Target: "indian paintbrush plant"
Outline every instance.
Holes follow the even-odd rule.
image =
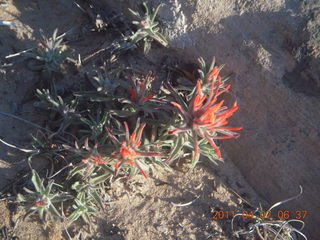
[[[117,39],[102,51],[109,51],[110,56],[102,65],[93,75],[85,74],[84,82],[80,79],[70,92],[58,92],[52,72],[60,72],[68,53],[61,37],[55,30],[51,38],[43,38],[36,49],[31,52],[27,51],[26,55],[37,60],[33,70],[48,72],[48,84],[41,89],[35,89],[38,100],[34,105],[46,111],[49,117],[44,127],[33,138],[32,150],[28,150],[30,168],[34,161],[49,160],[52,166],[50,177],[39,174],[32,168],[31,175],[32,190],[24,188],[26,194],[18,194],[17,201],[27,209],[29,216],[37,212],[43,222],[50,218],[63,220],[68,224],[81,219],[90,226],[92,216],[105,209],[110,200],[108,192],[114,182],[124,178],[128,181],[140,174],[145,178],[156,176],[158,168],[174,171],[170,167],[173,161],[190,160],[189,167],[191,171],[200,161],[208,159],[215,163],[222,158],[218,140],[238,138],[242,126],[229,126],[229,120],[238,109],[237,100],[230,106],[226,106],[224,98],[232,86],[226,82],[228,78],[220,75],[223,66],[216,66],[215,57],[208,65],[202,57],[198,59],[198,70],[191,73],[179,68],[161,68],[165,71],[172,69],[183,74],[185,78],[172,79],[169,71],[165,73],[167,78],[157,90],[153,85],[156,80],[155,73],[138,70],[131,64],[127,66],[120,62],[116,53],[123,53],[130,49],[134,49],[139,43],[144,42],[144,53],[150,51],[152,41],[156,41],[163,47],[168,47],[168,42],[162,33],[157,17],[161,4],[155,8],[151,8],[143,2],[144,14],[128,9],[135,19],[132,23],[137,27],[122,32],[118,29],[122,39]],[[249,235],[254,232],[265,237],[266,233],[276,237],[285,231],[290,233],[285,236],[290,237],[293,231],[304,237],[302,233],[284,220],[271,222],[258,216],[258,209],[247,223],[245,230],[234,231],[236,236]],[[78,70],[81,66],[81,56],[76,63]],[[232,229],[234,229],[234,219],[232,219]],[[59,171],[54,165],[58,162]],[[301,220],[294,222],[303,224]],[[269,210],[280,204],[272,206]]]
[[[44,180],[39,177],[38,173],[34,170],[32,170],[32,176],[31,181],[35,190],[33,191],[27,188],[23,188],[27,193],[26,195],[18,194],[17,198],[19,202],[24,204],[28,211],[26,217],[30,216],[36,212],[39,214],[41,220],[45,221],[49,218],[57,218],[62,219],[62,216],[57,209],[55,205],[64,201],[68,200],[72,198],[72,196],[66,193],[59,191],[53,189],[54,186],[59,186],[54,183],[54,181],[50,179],[46,186],[44,184]]]
[[[177,136],[178,148],[182,149],[184,146],[188,147],[192,146],[193,150],[193,154],[191,167],[194,167],[197,163],[201,154],[202,154],[208,157],[212,160],[221,158],[221,152],[217,145],[213,139],[225,139],[236,138],[240,135],[236,131],[241,130],[243,127],[234,127],[226,126],[228,123],[228,119],[232,116],[234,112],[238,110],[237,102],[235,102],[231,108],[224,106],[224,100],[218,101],[218,97],[229,89],[231,85],[227,85],[221,88],[221,79],[218,68],[214,66],[207,78],[210,79],[210,91],[207,93],[203,92],[200,79],[198,81],[191,100],[186,102],[179,94],[175,94],[177,102],[173,101],[170,103],[179,109],[181,117],[181,124],[178,126],[169,130],[169,134],[172,135],[181,134]],[[214,151],[210,151],[206,145],[210,144]]]
[[[143,121],[148,122],[154,124],[159,124],[167,122],[171,114],[168,110],[168,102],[158,96],[152,92],[151,85],[155,78],[153,77],[151,73],[148,73],[147,76],[142,79],[136,79],[132,80],[127,90],[128,94],[128,97],[120,99],[119,98],[119,102],[123,103],[122,111],[112,111],[120,115],[130,117],[140,117]]]
[[[25,55],[34,59],[38,61],[38,64],[33,67],[35,71],[36,70],[46,71],[50,73],[53,72],[61,72],[61,66],[63,62],[69,54],[69,51],[66,50],[66,45],[62,44],[63,38],[58,36],[57,37],[58,30],[56,29],[53,33],[52,38],[47,38],[44,36],[42,36],[42,40],[39,42],[38,46],[34,51],[25,53]]]
[[[106,79],[100,76],[95,79],[97,85],[95,90],[83,90],[77,92],[66,101],[56,93],[54,83],[52,90],[36,90],[40,101],[35,105],[59,115],[55,118],[59,127],[53,125],[55,132],[48,137],[51,146],[39,149],[36,154],[47,158],[58,153],[66,162],[68,157],[75,160],[69,161],[69,169],[67,180],[72,186],[68,191],[74,195],[71,213],[67,219],[71,222],[81,218],[88,223],[90,218],[98,209],[103,209],[104,203],[108,197],[104,190],[119,177],[126,177],[131,178],[137,174],[141,174],[146,178],[151,174],[156,175],[156,166],[169,168],[167,164],[174,160],[178,160],[192,155],[190,168],[194,167],[199,161],[201,155],[213,161],[221,159],[221,152],[215,140],[237,138],[242,127],[228,127],[228,119],[238,110],[237,101],[229,108],[225,105],[221,95],[230,89],[230,85],[225,83],[220,75],[221,67],[214,66],[214,61],[208,69],[201,60],[200,76],[193,89],[187,90],[176,89],[167,82],[166,86],[171,94],[165,95],[160,92],[156,94],[152,91],[151,84],[155,78],[150,72],[144,76],[129,78],[130,82],[123,80],[123,71],[118,71],[116,75],[105,75]],[[32,181],[37,192],[25,189],[29,195],[25,196],[20,194],[18,198],[21,202],[28,202],[30,211],[38,211],[42,219],[46,211],[55,216],[61,217],[54,205],[55,200],[64,200],[63,196],[69,199],[71,195],[52,193],[53,180],[48,181],[47,188],[37,173],[33,170]],[[50,156],[50,149],[57,135],[62,139],[69,138],[67,143],[56,142],[55,147],[58,151]],[[70,144],[73,137],[74,145]],[[121,97],[116,95],[122,93]]]
[[[30,213],[38,212],[41,219],[51,216],[71,222],[81,219],[90,225],[90,218],[99,210],[103,210],[109,199],[105,189],[109,189],[113,182],[120,178],[132,179],[135,175],[140,174],[146,178],[157,174],[157,167],[170,169],[169,165],[172,161],[191,157],[190,169],[194,168],[202,156],[214,162],[221,159],[221,153],[216,140],[237,138],[242,127],[232,127],[228,125],[229,118],[239,109],[236,101],[230,108],[224,104],[223,96],[230,88],[230,84],[226,84],[226,78],[220,76],[221,67],[215,66],[215,58],[209,66],[200,57],[198,75],[183,88],[172,86],[168,81],[162,83],[161,90],[154,90],[152,84],[155,80],[155,73],[146,73],[118,64],[115,59],[108,67],[100,68],[95,76],[87,78],[91,84],[80,84],[70,95],[57,93],[54,79],[50,79],[48,89],[36,90],[36,96],[40,99],[34,105],[45,110],[51,117],[43,131],[48,131],[40,137],[34,137],[33,152],[29,159],[30,167],[35,160],[60,157],[59,165],[66,163],[63,167],[49,178],[48,183],[32,169],[32,181],[35,191],[25,188],[26,195],[18,194],[18,201],[25,204]],[[128,37],[119,42],[118,50],[129,50],[143,40],[145,53],[150,50],[150,43],[154,40],[167,48],[168,42],[161,33],[156,17],[161,5],[152,10],[144,3],[145,15],[129,9],[136,19],[137,30]],[[45,38],[34,52],[29,54],[39,62],[39,69],[51,72],[59,71],[67,53],[56,30],[50,39]],[[62,179],[65,192],[61,191],[51,178],[59,174]],[[67,212],[60,208],[61,214],[56,203],[60,203],[66,201]]]
[[[47,146],[38,144],[36,156],[47,158],[58,154],[68,165],[61,170],[68,168],[66,179],[71,188],[66,189],[69,193],[66,199],[72,197],[71,209],[66,219],[71,222],[81,219],[90,224],[90,219],[98,210],[102,210],[109,198],[106,191],[115,180],[124,177],[130,179],[137,174],[141,174],[146,178],[150,175],[157,175],[157,167],[171,169],[168,165],[172,161],[192,156],[190,168],[196,167],[201,155],[214,162],[221,159],[221,152],[216,141],[222,139],[237,138],[242,127],[232,127],[228,126],[228,119],[238,110],[237,101],[229,108],[224,103],[223,94],[230,89],[230,85],[225,83],[220,75],[220,68],[213,64],[208,68],[204,69],[205,64],[202,62],[201,74],[194,87],[188,90],[175,89],[169,82],[165,84],[170,94],[165,95],[160,91],[156,94],[152,89],[151,85],[155,78],[152,73],[138,76],[134,74],[128,79],[128,72],[118,71],[116,75],[101,75],[95,79],[96,83],[95,90],[82,89],[66,100],[56,94],[54,82],[52,90],[37,90],[37,95],[40,100],[36,105],[48,111],[55,113],[56,124],[51,125],[55,130],[54,134],[49,135],[48,140],[42,139],[40,143],[51,143]],[[32,181],[37,192],[26,190],[29,195],[25,196],[20,194],[18,198],[21,202],[29,202],[29,209],[33,212],[38,211],[42,219],[46,211],[55,216],[61,217],[54,204],[58,200],[65,200],[57,193],[50,193],[54,181],[49,181],[47,187],[43,185],[44,180],[33,170]],[[49,154],[53,145],[56,152]]]
[[[150,51],[152,41],[155,40],[165,47],[167,47],[168,43],[166,39],[162,34],[158,26],[159,23],[155,21],[156,16],[161,6],[161,4],[160,4],[154,9],[150,9],[147,5],[144,1],[143,5],[145,9],[145,13],[143,17],[140,13],[136,11],[134,11],[130,9],[129,10],[137,19],[137,21],[133,21],[133,25],[134,24],[138,26],[138,30],[131,36],[130,40],[135,44],[141,40],[145,41],[144,42],[144,52],[147,53]]]
[[[113,52],[125,51],[136,47],[139,42],[144,41],[144,53],[147,54],[150,50],[152,41],[156,41],[163,46],[166,47],[168,46],[168,42],[162,33],[160,29],[159,24],[156,20],[156,17],[161,6],[161,3],[154,9],[149,8],[146,2],[143,3],[144,9],[144,14],[140,14],[140,13],[129,8],[130,13],[137,19],[132,22],[137,28],[136,32],[135,30],[130,36],[123,37],[122,41],[116,43]]]
[[[143,131],[147,123],[140,124],[139,118],[136,124],[136,126],[134,130],[130,136],[129,128],[127,122],[124,122],[125,130],[125,140],[121,142],[116,137],[113,133],[111,129],[107,128],[106,129],[110,138],[114,144],[118,146],[118,150],[110,154],[110,158],[104,161],[99,160],[98,163],[101,164],[106,163],[112,160],[116,161],[114,164],[115,174],[117,175],[121,168],[128,168],[129,177],[135,174],[138,169],[143,176],[147,178],[146,169],[148,170],[150,163],[161,163],[161,159],[155,159],[158,157],[166,157],[163,153],[151,151],[147,152],[143,150],[142,139]]]

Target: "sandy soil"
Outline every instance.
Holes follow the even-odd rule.
[[[202,164],[186,174],[185,168],[176,166],[173,173],[161,173],[156,177],[146,180],[138,177],[128,186],[120,181],[116,182],[109,194],[112,203],[93,221],[95,227],[88,232],[86,227],[76,226],[69,229],[70,235],[75,239],[217,239],[233,239],[229,218],[213,221],[211,211],[215,209],[226,211],[240,211],[249,207],[242,198],[257,206],[259,202],[265,203],[250,187],[239,172],[224,153],[225,161],[217,166],[207,163]],[[45,35],[50,36],[55,28],[59,28],[59,33],[65,32],[76,26],[80,29],[72,37],[68,46],[72,51],[72,56],[75,60],[78,55],[87,56],[99,49],[106,42],[110,41],[113,37],[107,31],[99,33],[93,33],[88,30],[92,27],[89,19],[69,1],[25,1],[9,0],[0,2],[0,20],[7,20],[19,25],[19,27],[0,26],[0,64],[14,63],[12,67],[6,67],[0,70],[0,88],[1,94],[0,111],[15,115],[41,125],[45,124],[45,114],[31,106],[34,99],[34,90],[41,85],[41,75],[28,68],[28,61],[17,57],[9,61],[4,59],[6,56],[35,46],[42,30]],[[0,202],[0,239],[31,239],[68,239],[61,223],[49,223],[49,230],[44,231],[42,223],[35,219],[23,220],[24,211],[16,208],[4,197]],[[17,180],[29,172],[24,160],[27,155],[13,150],[4,145],[0,145],[0,192],[10,192],[14,194],[16,187],[20,184]],[[30,133],[35,133],[36,129],[30,125],[0,114],[0,137],[10,143],[30,149]],[[137,59],[129,55],[125,61],[129,62],[133,65],[139,65],[142,71],[154,70],[161,78],[161,70],[155,66],[170,53],[160,50],[156,51],[146,58],[141,56]],[[84,79],[84,72],[89,72],[99,63],[99,59],[88,63],[84,68],[82,73],[66,66],[66,73],[60,81],[60,85],[69,86],[79,79]],[[192,205],[185,206],[176,206],[195,200]]]

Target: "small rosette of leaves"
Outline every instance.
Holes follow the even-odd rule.
[[[42,131],[37,131],[36,135],[31,135],[32,139],[32,143],[31,144],[33,151],[29,157],[28,158],[29,163],[31,164],[33,158],[37,157],[35,156],[40,156],[50,160],[57,159],[63,159],[64,157],[61,152],[63,151],[59,144],[55,144],[53,140],[51,139],[47,133],[43,133]]]
[[[168,102],[161,98],[157,98],[151,90],[151,83],[155,79],[150,73],[141,80],[132,80],[132,84],[129,86],[128,91],[129,95],[128,98],[124,98],[119,100],[122,104],[124,104],[121,110],[111,110],[111,113],[120,117],[140,117],[144,121],[150,124],[160,124],[167,123],[170,118],[171,113],[168,110]]]
[[[96,214],[97,210],[96,208],[92,203],[90,198],[86,197],[86,194],[78,194],[78,197],[74,200],[74,204],[72,206],[74,210],[73,211],[69,216],[68,219],[71,222],[77,221],[80,217],[81,218],[83,219],[85,223],[90,224],[90,217],[95,214]]]
[[[56,29],[53,33],[52,37],[51,38],[41,37],[43,38],[40,42],[38,48],[34,51],[30,53],[26,53],[26,55],[37,60],[39,63],[35,68],[35,69],[40,70],[51,72],[60,72],[61,68],[61,65],[65,59],[66,59],[70,52],[66,50],[66,46],[62,44],[62,38],[57,37],[57,34],[58,30]]]
[[[58,211],[54,204],[57,204],[72,198],[72,196],[66,193],[54,192],[53,186],[55,185],[53,180],[50,180],[46,186],[44,184],[44,180],[42,180],[36,171],[32,169],[32,176],[31,181],[35,189],[35,192],[25,187],[24,189],[27,193],[26,195],[18,194],[17,198],[18,202],[23,203],[28,211],[26,217],[31,215],[35,213],[38,213],[41,220],[46,220],[49,218],[57,218],[62,219],[61,215]]]
[[[40,101],[34,103],[34,106],[39,107],[46,110],[51,110],[59,114],[62,118],[57,120],[58,126],[59,124],[59,130],[56,132],[62,132],[68,127],[69,127],[72,122],[79,119],[80,115],[77,113],[76,109],[78,105],[78,100],[76,99],[71,99],[68,103],[63,100],[61,96],[57,95],[55,91],[54,90],[53,95],[48,89],[44,89],[42,90],[37,89],[36,94]]]
[[[161,4],[160,4],[154,9],[150,9],[147,5],[145,1],[143,4],[145,11],[144,15],[142,15],[138,12],[131,9],[129,9],[133,16],[137,18],[137,21],[133,21],[133,24],[137,25],[138,29],[130,38],[130,42],[135,45],[136,44],[143,39],[144,43],[144,53],[148,53],[151,47],[151,42],[154,40],[161,44],[162,46],[166,47],[168,46],[168,42],[161,32],[160,33],[160,28],[158,27],[159,23],[155,20],[158,12],[161,6]]]
[[[84,134],[83,137],[88,137],[98,143],[101,138],[100,137],[104,132],[104,127],[109,120],[110,122],[109,113],[105,112],[102,111],[101,108],[98,108],[96,115],[97,116],[93,116],[89,113],[87,117],[80,117],[80,121],[86,125],[89,129],[81,129],[79,132],[82,134]]]
[[[87,151],[85,152],[81,150],[76,142],[76,149],[73,151],[82,156],[83,155],[81,163],[75,166],[69,173],[67,180],[75,179],[75,181],[72,185],[72,189],[76,193],[76,197],[72,206],[73,210],[67,219],[72,223],[80,218],[86,222],[86,223],[90,223],[90,217],[98,211],[98,209],[103,209],[105,200],[108,196],[104,191],[105,187],[109,184],[114,173],[113,169],[106,164],[98,164],[107,158],[98,153],[97,143],[93,148],[89,147],[88,139],[85,140],[84,149]]]
[[[99,183],[94,183],[91,181],[86,181],[82,179],[82,180],[75,182],[72,186],[72,190],[76,191],[77,195],[72,206],[73,210],[71,214],[69,215],[68,219],[71,223],[81,218],[83,219],[85,223],[90,224],[90,218],[92,215],[97,213],[98,209],[104,209],[104,202],[107,200],[101,196],[109,196],[105,193],[103,193],[102,188]]]
[[[97,73],[97,75],[89,79],[91,83],[95,90],[75,92],[74,95],[80,97],[85,97],[90,99],[90,101],[97,102],[107,102],[111,104],[117,99],[125,97],[125,89],[128,89],[129,83],[121,79],[120,76],[124,68],[119,67],[114,69],[102,69],[102,72]]]

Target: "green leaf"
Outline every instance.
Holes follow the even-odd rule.
[[[25,187],[23,188],[27,193],[32,194],[37,194],[35,192],[28,189],[28,188]]]
[[[143,2],[143,5],[145,9],[145,15],[148,16],[149,16],[149,9],[146,2]]]
[[[208,72],[211,72],[215,65],[215,57],[213,57],[211,64],[210,64]]]
[[[26,197],[23,195],[19,193],[17,196],[18,203],[19,202],[27,202],[28,201],[27,197]]]
[[[68,218],[69,221],[72,222],[76,221],[80,216],[81,218],[82,213],[83,213],[81,209],[77,209],[71,213]]]
[[[151,22],[154,22],[159,10],[162,5],[163,4],[159,4],[154,11],[151,17]]]
[[[163,46],[166,47],[168,46],[168,42],[166,38],[159,32],[156,32],[153,36],[152,34],[152,38],[157,41]]]
[[[104,205],[102,201],[100,196],[99,195],[96,190],[95,190],[90,193],[90,194],[95,201],[102,210],[104,207]]]
[[[86,213],[82,214],[81,216],[84,221],[84,222],[88,224],[90,221],[89,215]]]
[[[93,178],[91,178],[91,184],[96,185],[104,182],[113,175],[109,172],[108,172],[104,174]]]
[[[122,110],[110,110],[110,114],[117,115],[115,116],[121,117],[125,117],[123,118],[127,117],[132,116],[136,114],[135,112],[126,111]]]
[[[181,155],[181,151],[184,145],[184,139],[181,135],[177,137],[177,142],[175,144],[174,148],[173,148],[167,161],[170,162],[168,161],[174,160],[180,156]]]
[[[54,206],[53,204],[50,204],[48,210],[50,213],[51,214],[54,216],[56,216],[62,219],[62,217],[55,207]]]
[[[83,117],[81,117],[80,120],[81,121],[87,125],[90,126],[94,123],[91,122],[87,119]]]
[[[81,164],[81,165],[74,167],[69,173],[68,179],[72,178],[74,176],[79,173],[86,168],[87,165],[85,164]]]
[[[72,195],[65,193],[61,193],[56,195],[51,199],[51,202],[60,202],[72,199],[73,197]]]
[[[100,167],[106,171],[113,175],[114,173],[114,171],[109,167],[105,164],[101,164]]]
[[[51,179],[48,183],[46,188],[45,189],[45,190],[43,194],[47,196],[50,194],[54,181],[52,180]]]
[[[45,189],[43,185],[43,182],[36,171],[34,170],[32,170],[32,176],[31,180],[37,192],[42,193],[46,190]]]
[[[133,15],[139,19],[141,19],[141,17],[139,13],[139,12],[131,10],[133,9],[128,8],[129,12]]]

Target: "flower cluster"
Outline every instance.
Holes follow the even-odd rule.
[[[239,136],[239,134],[232,131],[241,130],[243,127],[230,127],[226,126],[228,123],[228,118],[232,116],[234,112],[238,110],[237,102],[234,102],[233,106],[229,109],[225,106],[223,106],[225,100],[218,101],[218,96],[230,89],[230,85],[222,86],[218,68],[214,67],[208,76],[208,79],[211,84],[209,94],[203,93],[200,80],[197,81],[196,91],[194,93],[190,104],[188,108],[176,102],[171,102],[171,104],[177,107],[180,111],[184,119],[184,124],[169,131],[169,134],[175,134],[181,132],[190,132],[193,138],[194,154],[194,160],[199,157],[198,137],[206,139],[215,150],[218,158],[221,158],[221,154],[220,150],[213,139],[220,139],[235,138]],[[222,134],[223,136],[217,135]]]
[[[147,152],[143,151],[139,148],[142,144],[141,140],[143,131],[147,123],[140,124],[139,119],[134,131],[130,136],[129,128],[127,122],[124,122],[125,130],[125,141],[120,142],[117,138],[112,132],[111,128],[106,128],[107,133],[114,144],[118,146],[118,151],[112,152],[109,157],[107,157],[104,161],[102,156],[98,155],[90,158],[90,159],[98,164],[105,164],[110,162],[115,159],[114,167],[116,171],[116,175],[117,175],[122,165],[130,165],[133,167],[137,167],[146,179],[147,175],[143,169],[140,164],[143,160],[143,158],[150,157],[162,157],[166,156],[162,153],[152,152]]]
[[[166,61],[158,75],[168,77],[151,86],[155,78],[153,73],[145,74],[140,70],[134,69],[134,65],[124,66],[125,61],[117,62],[121,53],[139,46],[144,41],[144,53],[149,52],[153,39],[166,48],[169,44],[162,34],[156,16],[161,5],[154,9],[149,7],[144,2],[145,14],[129,10],[136,18],[137,29],[129,36],[126,28],[122,39],[114,40],[107,48],[111,58],[102,60],[101,68],[95,70],[97,76],[91,79],[90,75],[83,72],[90,81],[92,86],[85,83],[73,84],[74,88],[60,94],[60,89],[55,85],[58,75],[52,73],[63,70],[70,71],[62,65],[68,53],[62,42],[62,37],[57,37],[57,31],[29,56],[36,59],[36,69],[47,72],[45,82],[47,89],[37,90],[38,101],[34,105],[48,111],[52,117],[47,122],[45,130],[50,133],[34,137],[32,155],[28,157],[29,164],[33,157],[42,155],[47,159],[52,159],[53,164],[59,163],[51,169],[60,169],[45,181],[33,170],[31,178],[35,191],[27,189],[25,195],[18,195],[18,199],[31,213],[38,212],[41,218],[45,220],[47,216],[57,217],[71,223],[81,218],[87,223],[91,223],[90,218],[100,209],[104,209],[107,197],[106,187],[111,187],[111,182],[123,176],[129,178],[137,173],[147,178],[150,173],[156,175],[157,165],[164,170],[171,170],[168,163],[193,155],[190,169],[196,165],[201,155],[214,162],[222,156],[215,140],[220,139],[237,138],[242,127],[228,127],[228,119],[238,110],[237,101],[229,108],[224,105],[224,101],[218,98],[230,89],[230,84],[225,84],[227,77],[222,78],[219,74],[222,67],[216,67],[214,58],[209,67],[201,57],[197,77],[192,73],[174,66],[174,61]],[[58,174],[63,171],[67,171],[66,183],[56,185],[52,178],[59,175],[58,182],[62,183],[65,174]],[[62,207],[62,200],[72,204],[65,213]],[[185,77],[171,74],[172,70],[182,73]],[[77,68],[82,67],[80,56],[76,64]],[[97,54],[93,54],[83,60],[86,62]],[[68,164],[60,168],[64,162]],[[64,192],[63,188],[71,193]]]

